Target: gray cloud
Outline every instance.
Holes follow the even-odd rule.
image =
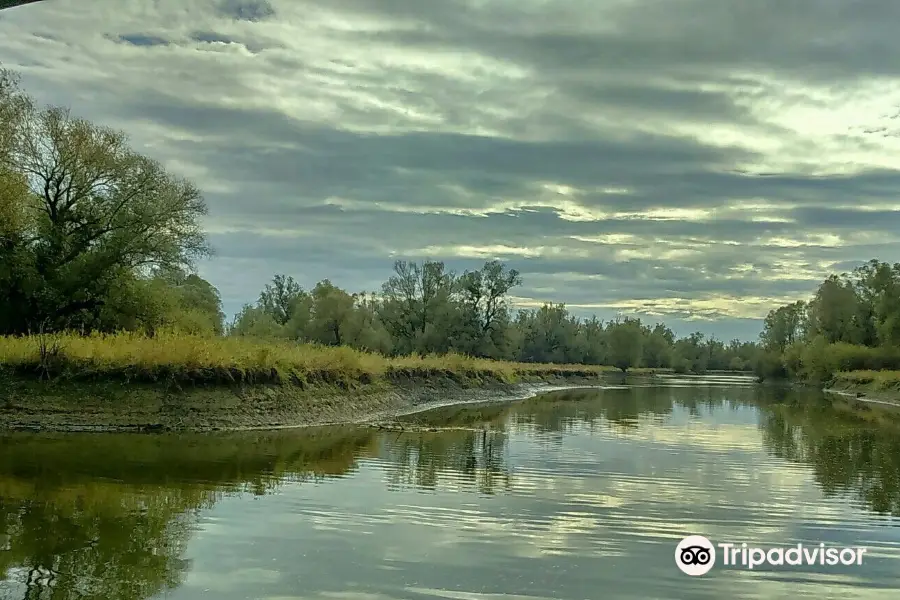
[[[255,22],[266,20],[276,16],[275,10],[267,0],[221,0],[218,5],[218,11],[220,15],[234,19]]]
[[[717,329],[722,337],[755,335],[759,317],[778,303],[807,296],[829,271],[850,269],[871,257],[900,261],[900,202],[896,197],[900,150],[894,119],[900,99],[900,45],[894,41],[900,6],[886,0],[857,3],[823,0],[814,12],[803,2],[720,3],[714,0],[559,2],[364,0],[305,1],[223,0],[98,1],[87,7],[72,0],[5,10],[0,21],[0,62],[21,72],[26,89],[43,102],[68,105],[80,115],[127,131],[136,147],[201,185],[210,203],[209,230],[219,256],[201,267],[234,311],[276,272],[291,273],[309,287],[324,276],[350,289],[373,289],[388,276],[393,259],[444,259],[453,269],[475,268],[488,258],[499,257],[524,273],[525,285],[516,293],[523,306],[545,300],[568,303],[580,314],[633,311],[686,328]]]
[[[123,34],[118,36],[118,39],[125,43],[136,46],[148,46],[169,45],[168,41],[160,37],[150,35],[138,34]]]

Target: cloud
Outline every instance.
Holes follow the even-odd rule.
[[[277,271],[292,273],[307,285],[324,276],[350,289],[378,287],[396,258],[443,259],[459,270],[498,256],[523,272],[525,284],[516,294],[524,306],[548,300],[607,316],[623,310],[665,319],[680,328],[713,327],[723,335],[754,336],[761,316],[778,303],[808,297],[827,272],[850,268],[872,257],[900,261],[899,137],[895,135],[900,95],[900,47],[892,42],[900,6],[883,0],[852,7],[838,0],[823,0],[812,13],[792,3],[767,0],[737,5],[705,0],[587,2],[354,0],[328,2],[259,0],[103,0],[88,4],[58,0],[5,11],[0,16],[0,60],[21,73],[27,90],[44,102],[71,106],[77,114],[127,131],[136,147],[201,185],[210,204],[209,229],[220,256],[202,267],[234,311]]]

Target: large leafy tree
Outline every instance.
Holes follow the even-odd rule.
[[[152,269],[190,269],[197,259],[211,253],[200,222],[207,209],[200,191],[190,182],[167,173],[159,163],[130,149],[125,134],[72,116],[67,109],[55,107],[41,108],[19,91],[15,78],[7,71],[0,71],[0,184],[0,216],[5,217],[0,243],[6,301],[17,308],[0,323],[4,332],[26,331],[39,325],[54,327],[95,327],[112,291],[132,276],[148,275]]]

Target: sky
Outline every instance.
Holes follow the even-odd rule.
[[[889,0],[440,0],[49,0],[0,11],[0,63],[20,73],[24,89],[42,103],[70,106],[74,114],[127,132],[133,146],[201,187],[210,208],[205,224],[217,256],[199,265],[200,273],[220,289],[226,312],[232,315],[277,273],[292,275],[307,289],[325,277],[349,291],[378,290],[397,260],[442,260],[458,272],[497,258],[521,272],[525,284],[513,291],[516,307],[536,307],[546,301],[564,303],[579,315],[632,314],[668,324],[680,335],[696,330],[726,338],[755,339],[767,310],[811,295],[827,274],[848,270],[871,258],[900,262],[900,46],[896,34],[900,3]]]

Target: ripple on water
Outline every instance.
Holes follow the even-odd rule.
[[[900,512],[900,442],[892,432],[859,429],[825,406],[810,411],[800,402],[777,402],[721,376],[701,386],[681,377],[639,388],[555,392],[541,399],[477,408],[496,430],[489,436],[467,429],[399,434],[340,427],[329,433],[287,432],[228,438],[242,451],[206,464],[192,457],[198,452],[221,452],[215,445],[187,444],[179,455],[176,439],[141,455],[141,469],[99,468],[36,502],[28,496],[9,504],[15,490],[52,490],[53,481],[22,481],[23,462],[16,463],[15,480],[0,480],[10,526],[3,532],[12,557],[40,555],[70,551],[39,527],[44,522],[64,523],[79,544],[99,534],[105,554],[97,554],[95,573],[112,572],[95,597],[114,597],[115,581],[137,582],[152,591],[151,576],[184,580],[166,595],[150,591],[142,597],[181,600],[221,598],[388,600],[442,598],[468,600],[582,600],[586,598],[893,598],[899,586],[900,527],[884,510]],[[719,564],[706,578],[687,578],[674,567],[674,548],[681,537],[701,533],[714,541],[767,545],[818,544],[867,546],[866,562],[860,567],[726,568]],[[141,517],[121,512],[120,488],[141,499]],[[462,410],[441,413],[441,425],[479,426]],[[216,481],[222,489],[249,489],[257,493],[221,494],[205,505],[199,499]],[[190,523],[183,544],[161,536],[161,530]],[[71,462],[41,454],[39,472],[59,472],[54,466]],[[96,439],[64,454],[82,457],[104,443]],[[131,517],[128,537],[109,534]],[[77,566],[94,566],[79,549]],[[92,460],[110,460],[117,453],[105,451]],[[18,562],[9,573],[25,577]],[[43,506],[26,520],[16,516]],[[115,565],[144,565],[126,572]]]
[[[776,458],[762,446],[757,422],[747,422],[745,408],[722,413],[659,416],[640,414],[626,434],[608,427],[602,418],[566,417],[558,422],[563,437],[548,444],[547,436],[561,435],[531,427],[510,428],[502,442],[488,450],[475,439],[455,445],[452,439],[419,440],[414,461],[397,463],[388,439],[381,454],[359,464],[361,481],[348,480],[316,487],[299,486],[284,494],[289,499],[291,520],[280,519],[283,528],[291,522],[317,534],[320,544],[345,547],[363,555],[361,537],[372,539],[378,551],[367,555],[372,564],[391,563],[379,580],[388,591],[384,597],[495,598],[581,598],[609,589],[614,597],[716,597],[712,589],[742,598],[778,597],[789,591],[793,597],[868,597],[891,586],[868,581],[879,573],[827,572],[808,567],[790,572],[728,570],[702,588],[673,569],[674,544],[685,535],[702,533],[715,540],[767,545],[824,542],[866,544],[871,560],[897,560],[897,535],[884,535],[884,521],[857,509],[844,497],[824,498],[807,465]],[[390,472],[393,494],[369,487]],[[298,545],[302,535],[284,530],[278,534]],[[433,587],[403,585],[411,580],[435,582]],[[567,575],[542,581],[563,568]],[[469,456],[448,457],[447,448]],[[335,590],[322,597],[344,597]],[[687,415],[686,425],[672,422]],[[503,479],[508,485],[486,485]]]

